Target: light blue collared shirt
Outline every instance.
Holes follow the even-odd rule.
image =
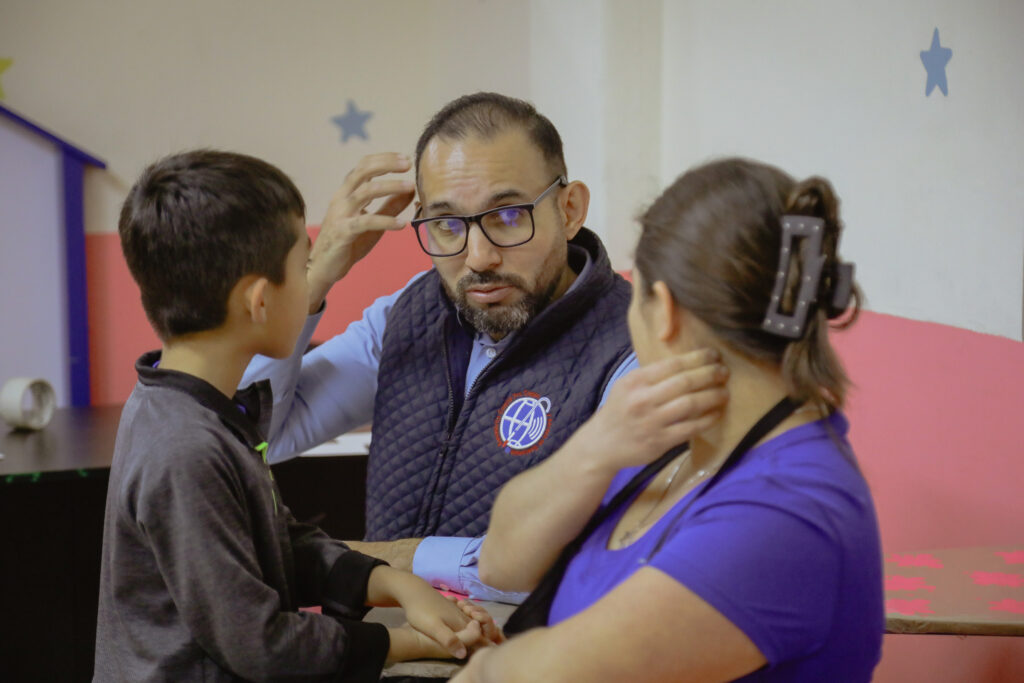
[[[291,357],[283,361],[257,356],[248,367],[242,381],[242,386],[259,379],[270,379],[274,394],[273,418],[270,430],[268,462],[280,462],[371,421],[384,331],[391,308],[405,289],[429,271],[416,274],[401,290],[379,298],[365,310],[362,318],[350,324],[344,332],[304,354],[324,311],[310,315]],[[413,572],[435,586],[465,594],[477,599],[519,603],[527,594],[500,591],[480,582],[477,565],[483,537],[425,537],[419,545],[413,559]],[[464,383],[467,394],[479,374],[513,337],[513,333],[496,342],[484,333],[476,333]],[[636,354],[630,353],[613,373],[600,400],[603,404],[612,385],[622,376],[637,366]],[[570,244],[573,256],[585,263],[568,291],[572,290],[591,266],[589,253]]]

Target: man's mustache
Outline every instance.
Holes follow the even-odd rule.
[[[525,290],[525,282],[517,276],[513,275],[503,275],[490,271],[468,274],[458,281],[457,288],[459,295],[464,296],[468,289],[475,286],[484,285],[498,285],[509,286]]]

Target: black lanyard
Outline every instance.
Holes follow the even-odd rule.
[[[530,628],[547,625],[548,617],[555,594],[569,564],[592,533],[655,475],[689,447],[689,443],[683,443],[671,449],[637,473],[607,504],[596,512],[578,535],[566,546],[529,596],[510,616],[504,627],[505,635],[511,635],[525,631]],[[788,417],[794,413],[799,405],[787,396],[760,418],[731,452],[717,472],[708,481],[705,487],[674,515],[651,552],[643,562],[647,562],[660,550],[675,525],[692,503],[722,477],[725,472],[735,467],[747,451]]]
[[[665,528],[654,547],[644,560],[645,564],[652,557],[660,551],[675,525],[689,507],[728,471],[734,468],[740,461],[743,455],[786,419],[795,412],[799,405],[787,395],[757,421],[730,453],[722,465],[708,481],[701,491],[691,499],[674,514],[672,520]]]

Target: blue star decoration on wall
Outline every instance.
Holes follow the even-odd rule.
[[[367,120],[373,116],[372,112],[359,110],[354,101],[349,99],[346,112],[342,115],[333,117],[331,121],[341,129],[343,143],[347,141],[351,136],[356,136],[364,140],[368,140],[368,136],[366,132],[365,127]]]
[[[948,89],[945,68],[952,56],[952,49],[940,45],[939,30],[935,27],[930,50],[920,52],[920,57],[927,72],[926,95],[928,97],[936,86],[942,91],[943,95],[948,96]]]

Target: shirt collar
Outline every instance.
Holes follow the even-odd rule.
[[[135,364],[140,383],[147,386],[164,387],[184,392],[208,409],[216,413],[224,424],[251,448],[256,449],[266,441],[265,436],[269,430],[273,402],[269,379],[258,381],[238,391],[233,397],[229,398],[212,385],[196,376],[173,370],[166,370],[158,367],[161,351],[152,351],[142,355]]]

